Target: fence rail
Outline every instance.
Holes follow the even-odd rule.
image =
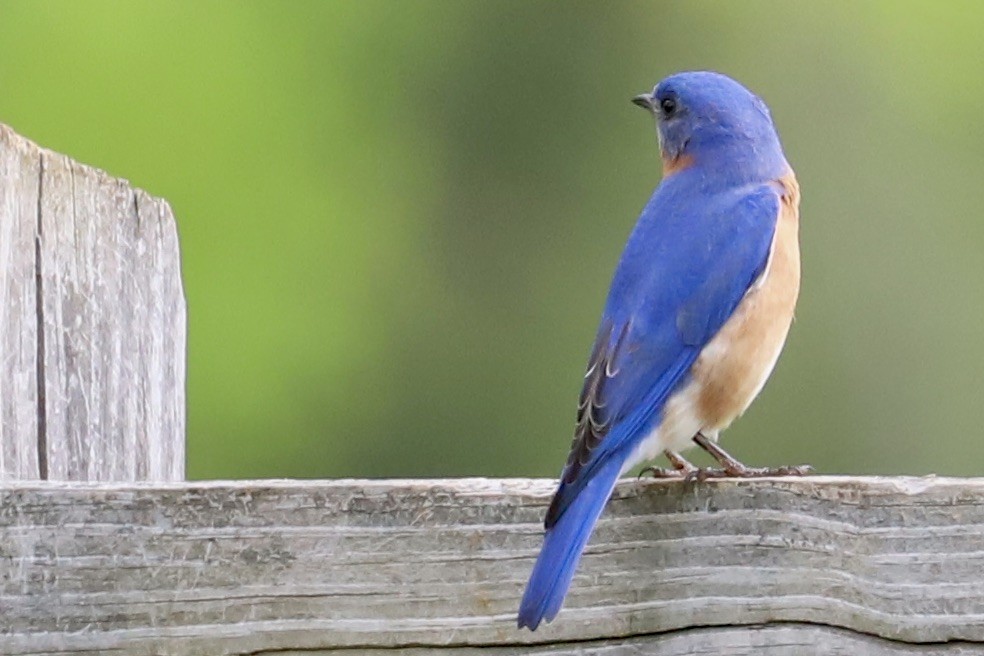
[[[0,653],[11,655],[106,653],[149,654],[270,654],[324,652],[392,653],[394,648],[434,652],[635,654],[734,653],[786,654],[796,644],[865,653],[955,653],[960,641],[984,653],[984,480],[812,477],[803,479],[725,480],[695,484],[661,481],[626,482],[619,487],[586,552],[566,606],[554,622],[533,633],[515,628],[515,610],[541,538],[542,520],[553,484],[547,480],[265,481],[152,484],[21,483],[0,487]]]

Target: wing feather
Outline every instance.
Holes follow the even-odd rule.
[[[780,206],[781,187],[769,184],[730,190],[714,196],[702,213],[675,201],[672,185],[660,185],[629,240],[618,267],[589,361],[578,405],[576,421],[570,452],[545,520],[546,528],[553,526],[593,474],[615,454],[624,458],[657,424],[666,400],[685,378],[704,345],[716,334],[766,266]]]

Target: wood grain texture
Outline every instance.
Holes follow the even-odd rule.
[[[555,622],[534,633],[515,629],[515,610],[542,536],[541,522],[554,485],[551,481],[466,479],[428,481],[242,482],[116,485],[41,483],[0,486],[0,653],[11,655],[114,653],[133,654],[209,654],[372,653],[486,650],[503,654],[603,654],[984,653],[984,479],[811,477],[802,479],[725,480],[694,484],[664,481],[625,482],[619,486],[587,549],[564,609]],[[803,650],[810,645],[830,645],[827,651]]]
[[[0,480],[35,479],[98,481],[182,480],[184,472],[184,412],[185,314],[175,221],[168,205],[105,173],[41,148],[0,126],[0,292],[3,302],[0,318],[0,420]]]
[[[39,160],[37,150],[0,123],[0,480],[38,478],[38,447],[37,354],[36,237],[38,221]]]

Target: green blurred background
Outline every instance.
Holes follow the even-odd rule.
[[[797,320],[773,380],[748,414],[724,435],[724,445],[752,464],[814,463],[821,472],[984,474],[981,422],[984,357],[984,222],[981,218],[984,170],[984,5],[976,3],[706,2],[671,3],[433,2],[4,2],[0,3],[0,120],[41,144],[124,177],[171,202],[178,216],[189,310],[188,473],[193,478],[490,475],[556,475],[565,458],[581,376],[612,270],[631,226],[660,176],[653,124],[629,99],[673,71],[706,67],[728,73],[758,92],[770,105],[803,190],[801,234],[805,275]]]

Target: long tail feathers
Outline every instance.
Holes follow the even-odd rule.
[[[544,542],[527,585],[518,613],[518,626],[535,630],[543,619],[549,622],[559,613],[577,565],[594,526],[613,490],[622,466],[621,459],[614,458],[604,465],[585,486],[567,508],[556,523],[546,531]]]

